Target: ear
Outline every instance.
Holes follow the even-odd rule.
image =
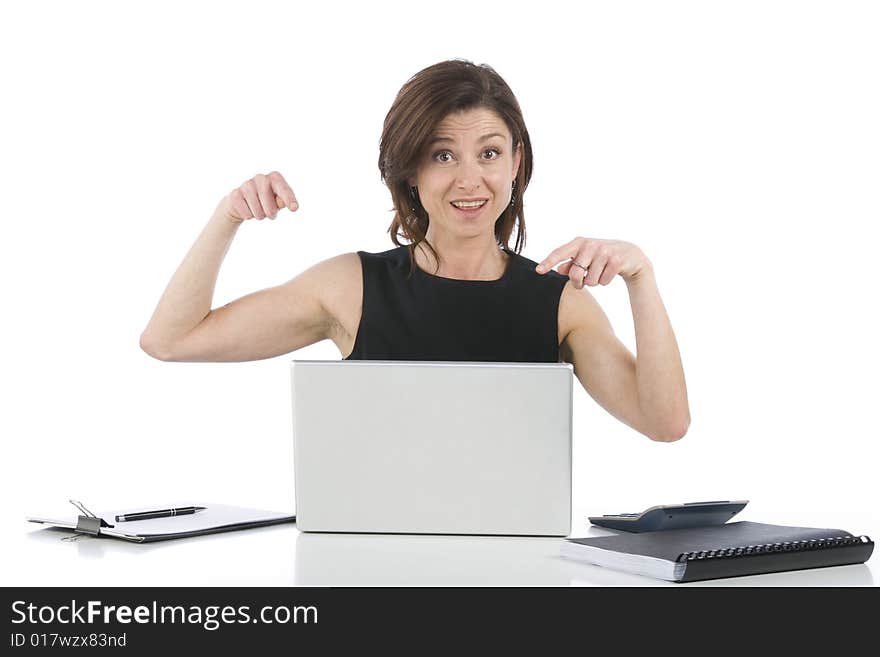
[[[521,141],[517,146],[514,156],[514,164],[513,168],[512,177],[515,179],[518,173],[521,160],[523,147]]]

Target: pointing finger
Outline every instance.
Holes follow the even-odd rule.
[[[536,271],[543,274],[562,262],[569,260],[577,254],[578,250],[578,238],[554,250],[543,260],[536,266]]]

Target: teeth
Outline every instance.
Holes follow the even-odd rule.
[[[462,208],[474,208],[482,206],[486,201],[474,201],[472,202],[453,202],[452,204],[457,207]]]

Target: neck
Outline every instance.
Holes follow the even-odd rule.
[[[496,280],[503,276],[509,256],[504,253],[495,241],[494,235],[488,235],[489,239],[477,239],[459,240],[446,238],[433,234],[430,228],[426,237],[440,257],[439,270],[437,266],[437,261],[423,241],[416,247],[414,255],[417,265],[425,271],[438,276],[463,280]]]

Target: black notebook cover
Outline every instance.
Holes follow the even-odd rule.
[[[749,522],[738,522],[717,526],[659,531],[634,534],[628,533],[606,537],[565,539],[570,543],[594,547],[609,551],[654,558],[685,565],[684,575],[676,581],[686,582],[821,567],[862,563],[869,558],[873,550],[873,542],[867,536],[857,537],[840,529],[792,527]]]

